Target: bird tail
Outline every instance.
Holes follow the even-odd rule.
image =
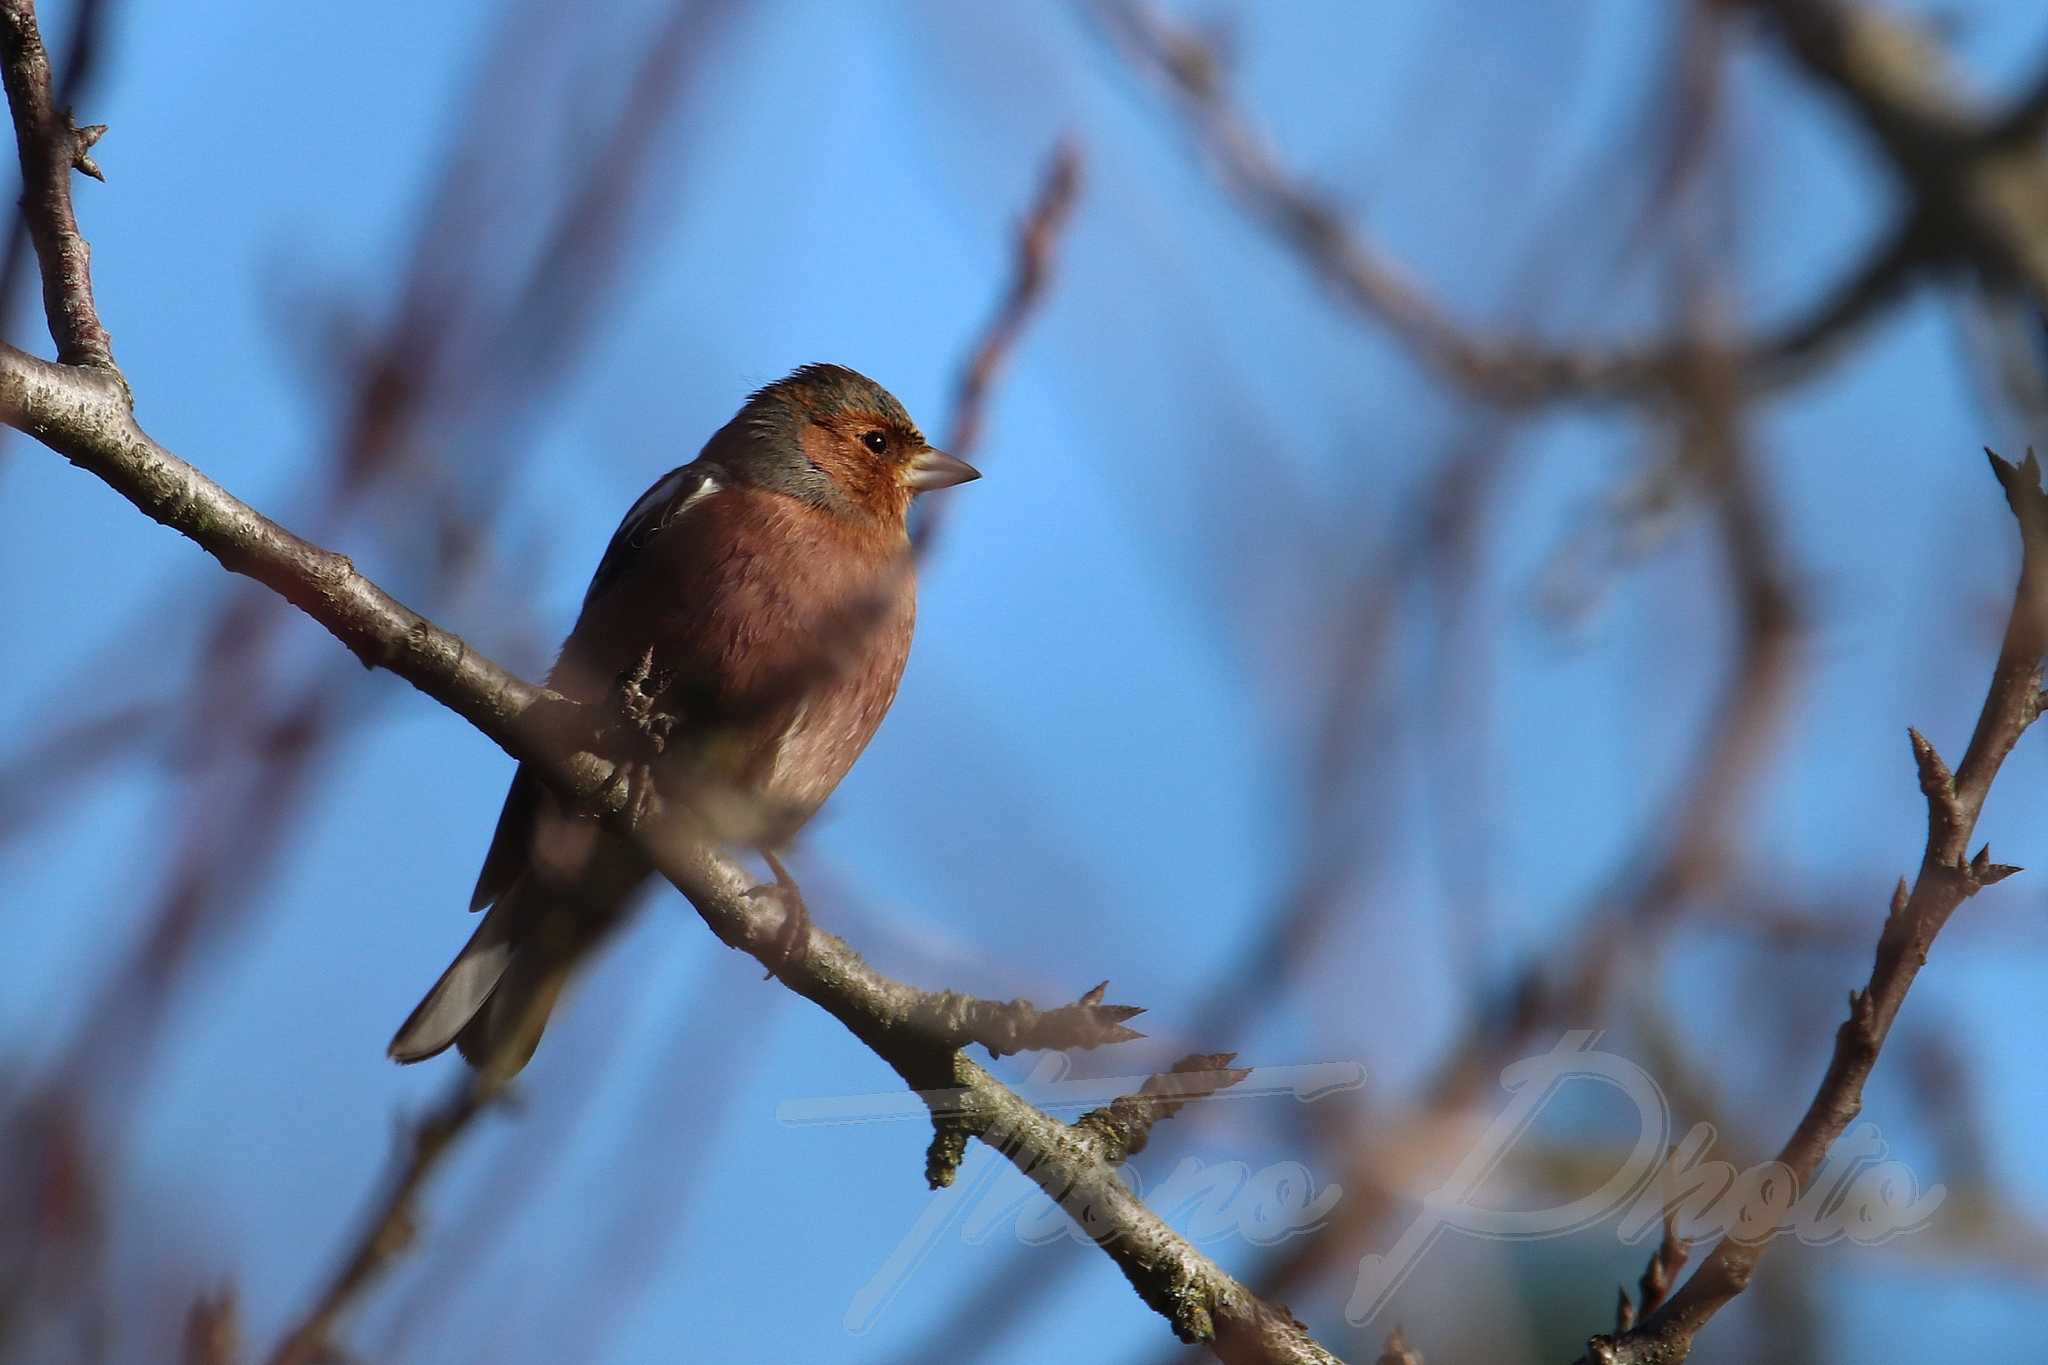
[[[455,1045],[467,1062],[501,1082],[518,1073],[532,1056],[569,973],[607,917],[569,901],[557,900],[524,880],[485,914],[479,928],[393,1037],[387,1055],[404,1065],[425,1060]]]
[[[627,845],[607,838],[590,851],[573,878],[544,878],[529,869],[517,873],[498,895],[469,941],[392,1038],[387,1055],[401,1063],[417,1063],[454,1046],[491,1081],[504,1081],[519,1072],[531,1057],[570,973],[621,920],[636,889],[648,878],[649,868]]]
[[[577,956],[531,943],[517,952],[493,991],[456,1034],[455,1044],[466,1061],[493,1080],[505,1081],[522,1069],[532,1057]]]
[[[389,1057],[405,1065],[433,1057],[455,1043],[501,987],[520,951],[527,919],[520,888],[516,888],[486,913],[474,934],[395,1034],[387,1050]]]

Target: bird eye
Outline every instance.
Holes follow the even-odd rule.
[[[885,454],[888,444],[886,435],[880,431],[868,431],[861,436],[861,441],[869,451],[877,455]]]

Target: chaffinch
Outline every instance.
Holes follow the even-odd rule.
[[[899,402],[872,380],[838,365],[809,365],[755,392],[691,462],[664,475],[629,510],[604,554],[548,683],[576,702],[603,703],[622,694],[661,720],[648,766],[665,815],[695,837],[762,850],[785,882],[775,856],[825,801],[869,742],[895,696],[911,642],[916,597],[905,524],[915,495],[979,477],[971,466],[930,446]],[[567,806],[523,765],[514,777],[470,905],[488,911],[474,935],[392,1039],[388,1055],[409,1064],[456,1045],[469,1061],[506,1078],[526,1064],[569,972],[620,918],[652,869],[632,841]]]

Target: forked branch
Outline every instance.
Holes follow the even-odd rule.
[[[1849,1007],[1819,1089],[1778,1157],[1802,1189],[1813,1182],[1832,1146],[1861,1110],[1863,1087],[1939,931],[1965,899],[2020,870],[1991,860],[1987,844],[1972,855],[1968,849],[1986,798],[2005,758],[2041,711],[2042,659],[2048,652],[2048,496],[2032,451],[2017,466],[1987,452],[2020,531],[2022,559],[2014,600],[1986,698],[1962,761],[1952,772],[1929,740],[1910,731],[1919,783],[1928,807],[1928,834],[1918,874],[1909,889],[1903,878],[1890,902],[1869,980],[1849,995]],[[1675,1295],[1632,1327],[1591,1341],[1585,1359],[1598,1365],[1664,1365],[1686,1358],[1700,1329],[1746,1288],[1769,1243],[1730,1238],[1719,1243]]]

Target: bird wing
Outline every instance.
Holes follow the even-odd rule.
[[[631,506],[607,546],[583,601],[585,608],[626,574],[641,553],[693,506],[729,482],[716,464],[700,459],[664,474]],[[473,912],[498,901],[516,885],[529,866],[532,838],[543,795],[542,783],[522,764],[513,778],[470,903]]]
[[[645,492],[630,508],[603,554],[585,597],[585,607],[625,574],[639,554],[693,505],[721,489],[728,481],[717,466],[701,459],[668,472]]]
[[[509,789],[470,903],[473,913],[495,903],[507,895],[524,875],[529,865],[534,822],[540,795],[540,783],[523,763],[516,772]]]

